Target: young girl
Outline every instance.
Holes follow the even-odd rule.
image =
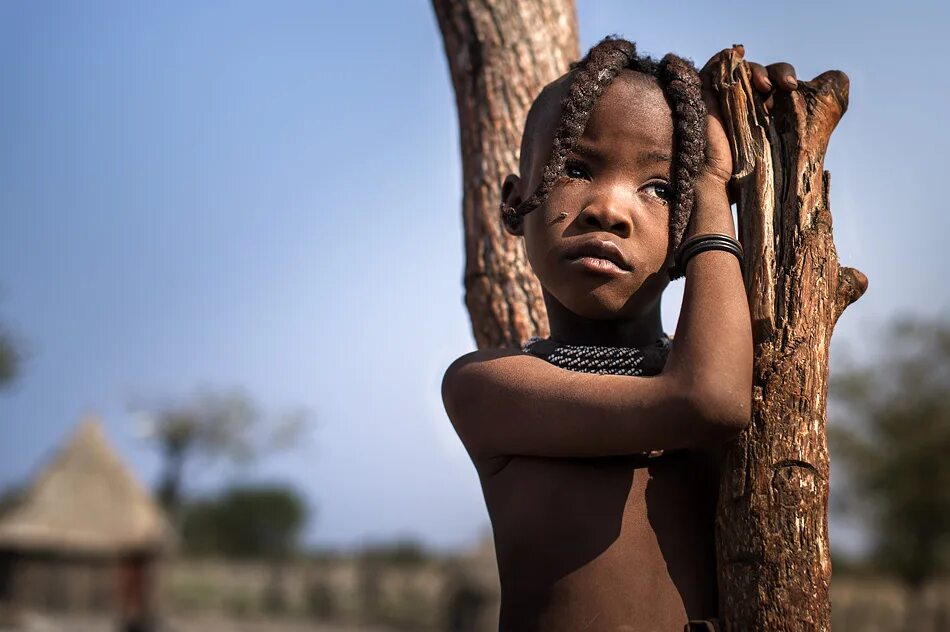
[[[753,339],[728,191],[733,168],[731,150],[709,80],[714,57],[699,76],[691,62],[669,53],[659,61],[637,54],[632,42],[608,37],[538,96],[528,115],[521,147],[520,175],[509,175],[502,188],[502,218],[509,233],[524,237],[528,259],[542,286],[552,337],[531,340],[520,350],[480,350],[459,358],[446,371],[442,388],[446,410],[477,469],[493,527],[502,591],[500,630],[655,630],[712,629],[717,610],[714,528],[719,447],[750,423]],[[687,277],[674,345],[661,324],[660,298],[671,278]],[[758,90],[794,89],[794,70],[787,64],[751,65]]]

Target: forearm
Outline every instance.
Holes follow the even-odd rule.
[[[666,369],[679,385],[695,397],[700,408],[708,409],[711,416],[720,417],[723,422],[741,425],[747,423],[751,401],[752,363],[752,337],[750,315],[739,261],[732,253],[711,249],[695,255],[687,262],[685,287],[681,311]],[[736,234],[726,190],[722,182],[703,175],[697,182],[695,205],[686,236],[713,233]]]

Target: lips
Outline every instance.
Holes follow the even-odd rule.
[[[593,238],[588,238],[568,248],[565,253],[566,258],[570,260],[575,260],[587,257],[592,257],[598,259],[604,259],[611,262],[623,271],[632,271],[632,266],[623,254],[620,248],[614,243],[610,241]]]

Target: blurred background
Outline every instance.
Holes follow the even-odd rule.
[[[127,585],[148,585],[170,629],[325,630],[372,629],[491,630],[498,593],[488,519],[475,470],[445,415],[439,389],[444,368],[474,346],[462,297],[461,171],[455,105],[439,32],[428,2],[0,2],[0,434],[0,594],[30,593],[30,608],[7,607],[0,628],[112,630],[114,565]],[[833,604],[836,628],[857,630],[950,629],[950,466],[950,290],[942,257],[950,224],[943,190],[950,129],[942,123],[950,82],[939,64],[950,8],[934,1],[882,6],[836,0],[818,5],[578,0],[581,50],[616,32],[656,57],[672,50],[702,65],[717,50],[742,42],[749,61],[792,63],[803,80],[835,67],[851,76],[851,105],[830,143],[831,201],[839,260],[868,274],[870,289],[837,323],[831,351]],[[683,285],[672,283],[663,308],[665,329],[674,334]],[[70,530],[86,521],[97,535],[77,539]],[[40,535],[20,528],[27,517],[47,526]],[[107,496],[91,491],[110,480]]]

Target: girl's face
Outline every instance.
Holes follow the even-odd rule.
[[[522,218],[528,260],[546,292],[568,310],[583,317],[597,319],[635,318],[658,300],[669,281],[666,270],[672,262],[669,234],[673,122],[671,110],[655,77],[623,70],[602,94],[592,112],[584,133],[568,156],[562,175],[542,204]]]

